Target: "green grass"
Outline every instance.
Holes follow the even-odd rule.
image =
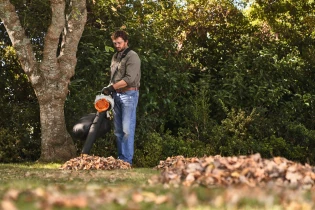
[[[81,171],[60,170],[60,164],[49,164],[27,163],[25,164],[0,164],[0,197],[2,201],[1,205],[13,205],[18,209],[101,209],[146,209],[161,209],[165,210],[182,209],[194,209],[198,210],[213,209],[223,210],[236,209],[276,209],[274,210],[286,209],[292,205],[296,205],[298,209],[311,209],[315,207],[312,201],[314,195],[312,191],[308,191],[304,192],[296,191],[265,189],[258,189],[253,193],[252,188],[244,187],[211,187],[207,188],[202,186],[190,187],[166,185],[159,184],[155,185],[150,185],[148,181],[152,176],[158,176],[161,172],[154,169],[148,168],[134,168],[129,170],[95,171],[97,170]],[[296,194],[293,196],[287,196],[290,192]]]
[[[59,169],[61,165],[59,164],[0,164],[0,179],[1,183],[0,190],[11,187],[21,189],[33,188],[52,184],[56,184],[68,186],[79,189],[88,184],[104,185],[105,187],[110,186],[117,186],[121,185],[128,186],[138,186],[146,183],[149,177],[155,174],[159,174],[159,172],[155,170],[147,168],[143,168],[127,170],[114,170],[110,171],[92,170],[82,170],[78,171],[64,170]]]

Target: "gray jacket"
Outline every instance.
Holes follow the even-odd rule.
[[[132,50],[130,50],[126,56],[122,59],[120,59],[122,53],[118,53],[116,52],[113,56],[111,62],[111,84],[114,84],[121,80],[123,80],[127,83],[127,87],[140,87],[141,71],[141,62],[139,57],[137,53]]]

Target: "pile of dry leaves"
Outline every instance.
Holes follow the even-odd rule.
[[[128,163],[118,159],[113,158],[112,156],[105,158],[106,157],[92,156],[84,154],[79,157],[71,159],[63,164],[60,168],[61,169],[74,170],[104,170],[125,169],[130,169],[131,165]]]
[[[211,156],[200,158],[185,158],[182,156],[169,157],[164,161],[160,161],[160,164],[155,168],[162,170],[161,175],[153,177],[148,181],[151,183],[158,183],[189,186],[200,185],[208,187],[215,185],[223,186],[244,184],[252,187],[257,186],[263,186],[274,185],[282,187],[286,186],[306,189],[310,189],[314,187],[315,175],[315,168],[307,164],[303,165],[286,159],[281,157],[275,157],[271,159],[264,159],[258,154],[247,156],[224,157],[218,156]]]

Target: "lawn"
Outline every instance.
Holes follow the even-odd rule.
[[[273,186],[267,186],[263,188],[243,186],[213,187],[194,186],[186,187],[181,185],[161,184],[156,184],[151,181],[160,176],[161,172],[155,169],[149,168],[135,168],[124,170],[120,169],[114,170],[60,170],[61,164],[40,164],[31,163],[27,164],[0,164],[0,186],[1,208],[6,210],[25,209],[41,209],[45,210],[64,209],[161,209],[238,209],[314,209],[314,205],[315,195],[312,190],[306,190],[286,188],[277,188]]]

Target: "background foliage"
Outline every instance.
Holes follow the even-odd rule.
[[[315,76],[314,59],[315,45],[314,41],[315,31],[315,2],[310,0],[294,1],[253,1],[249,3],[239,1],[191,0],[179,2],[175,0],[151,1],[126,0],[110,1],[88,1],[88,21],[79,46],[76,73],[70,84],[68,98],[65,105],[65,113],[69,133],[77,120],[85,114],[94,112],[93,103],[96,94],[109,80],[109,66],[113,50],[109,34],[118,29],[125,29],[130,35],[130,47],[138,53],[142,62],[142,75],[135,142],[136,146],[134,165],[141,167],[156,166],[159,161],[169,156],[182,155],[186,156],[221,155],[245,155],[259,152],[263,157],[282,156],[294,160],[314,164],[315,135],[314,122]],[[0,128],[0,162],[33,161],[39,157],[40,134],[38,105],[32,89],[18,63],[3,26],[0,24],[1,91]],[[22,23],[28,30],[37,49],[39,58],[43,38],[50,16],[47,1],[30,1],[24,4],[19,1],[12,1],[20,11]],[[98,139],[92,150],[93,154],[104,156],[116,155],[115,137],[111,131],[104,139]],[[83,143],[76,140],[79,155]]]

